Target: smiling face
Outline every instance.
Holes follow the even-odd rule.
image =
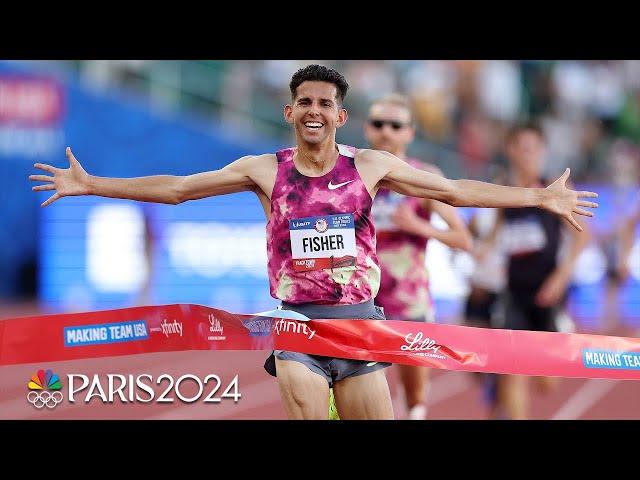
[[[372,148],[386,151],[395,155],[404,155],[408,146],[413,140],[415,136],[415,130],[411,124],[411,113],[408,108],[395,103],[385,102],[380,102],[372,105],[369,112],[369,116],[364,131],[365,136]]]
[[[318,145],[326,142],[334,144],[335,140],[336,130],[346,123],[348,117],[347,112],[337,100],[337,89],[334,84],[321,81],[305,81],[296,88],[296,94],[292,103],[285,106],[284,113],[286,121],[294,126],[298,143],[303,142],[312,145]]]

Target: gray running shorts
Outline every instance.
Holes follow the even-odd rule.
[[[337,358],[278,350],[274,350],[267,359],[264,365],[265,370],[272,376],[277,376],[276,370],[275,357],[281,360],[291,360],[301,363],[314,372],[322,376],[327,380],[329,387],[333,387],[333,383],[348,377],[362,375],[391,366],[391,363]],[[281,308],[285,310],[292,310],[302,314],[312,319],[316,318],[333,319],[352,319],[356,318],[365,319],[386,320],[383,311],[380,307],[375,306],[373,300],[353,305],[339,305],[291,304],[283,302]]]

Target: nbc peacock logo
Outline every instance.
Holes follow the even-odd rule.
[[[26,399],[37,408],[40,409],[46,407],[52,409],[56,407],[63,399],[63,395],[61,391],[62,385],[59,376],[50,369],[45,370],[41,369],[33,375],[28,383],[29,392]]]

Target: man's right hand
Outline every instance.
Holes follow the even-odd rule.
[[[583,227],[574,219],[573,214],[583,215],[590,217],[594,216],[593,212],[584,209],[579,207],[597,208],[598,204],[590,201],[580,200],[584,197],[589,198],[598,198],[597,193],[586,191],[575,191],[567,188],[566,183],[570,173],[570,169],[568,167],[561,176],[544,190],[545,197],[540,207],[551,212],[567,220],[577,231],[583,231]]]
[[[55,192],[51,197],[41,204],[43,208],[62,197],[69,196],[87,195],[90,193],[89,188],[89,176],[74,156],[71,151],[70,147],[66,147],[66,154],[70,164],[69,168],[65,169],[56,168],[46,164],[36,163],[34,167],[49,173],[53,174],[53,176],[43,175],[30,175],[29,179],[33,181],[50,182],[43,185],[38,185],[31,188],[35,191],[42,191],[55,190]]]

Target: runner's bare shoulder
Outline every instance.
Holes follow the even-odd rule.
[[[356,166],[359,171],[364,170],[374,172],[385,172],[380,176],[384,176],[397,162],[403,162],[399,158],[388,152],[380,150],[366,149],[358,149],[354,157]]]
[[[356,161],[363,163],[375,162],[379,163],[383,159],[387,159],[389,160],[398,158],[388,152],[380,150],[368,149],[357,149],[355,156]]]
[[[266,154],[248,155],[240,158],[234,162],[239,167],[243,169],[247,169],[251,172],[257,169],[258,170],[273,169],[273,170],[277,169],[277,158],[275,154],[271,153]]]
[[[374,195],[377,190],[378,184],[393,167],[395,161],[402,162],[397,157],[385,151],[368,149],[362,149],[357,151],[354,158],[356,167],[368,190]]]
[[[277,158],[275,154],[269,153],[268,154],[250,155],[237,160],[238,166],[242,170],[244,174],[251,178],[254,183],[258,188],[262,192],[270,199],[277,173]],[[257,193],[259,191],[254,189]]]

